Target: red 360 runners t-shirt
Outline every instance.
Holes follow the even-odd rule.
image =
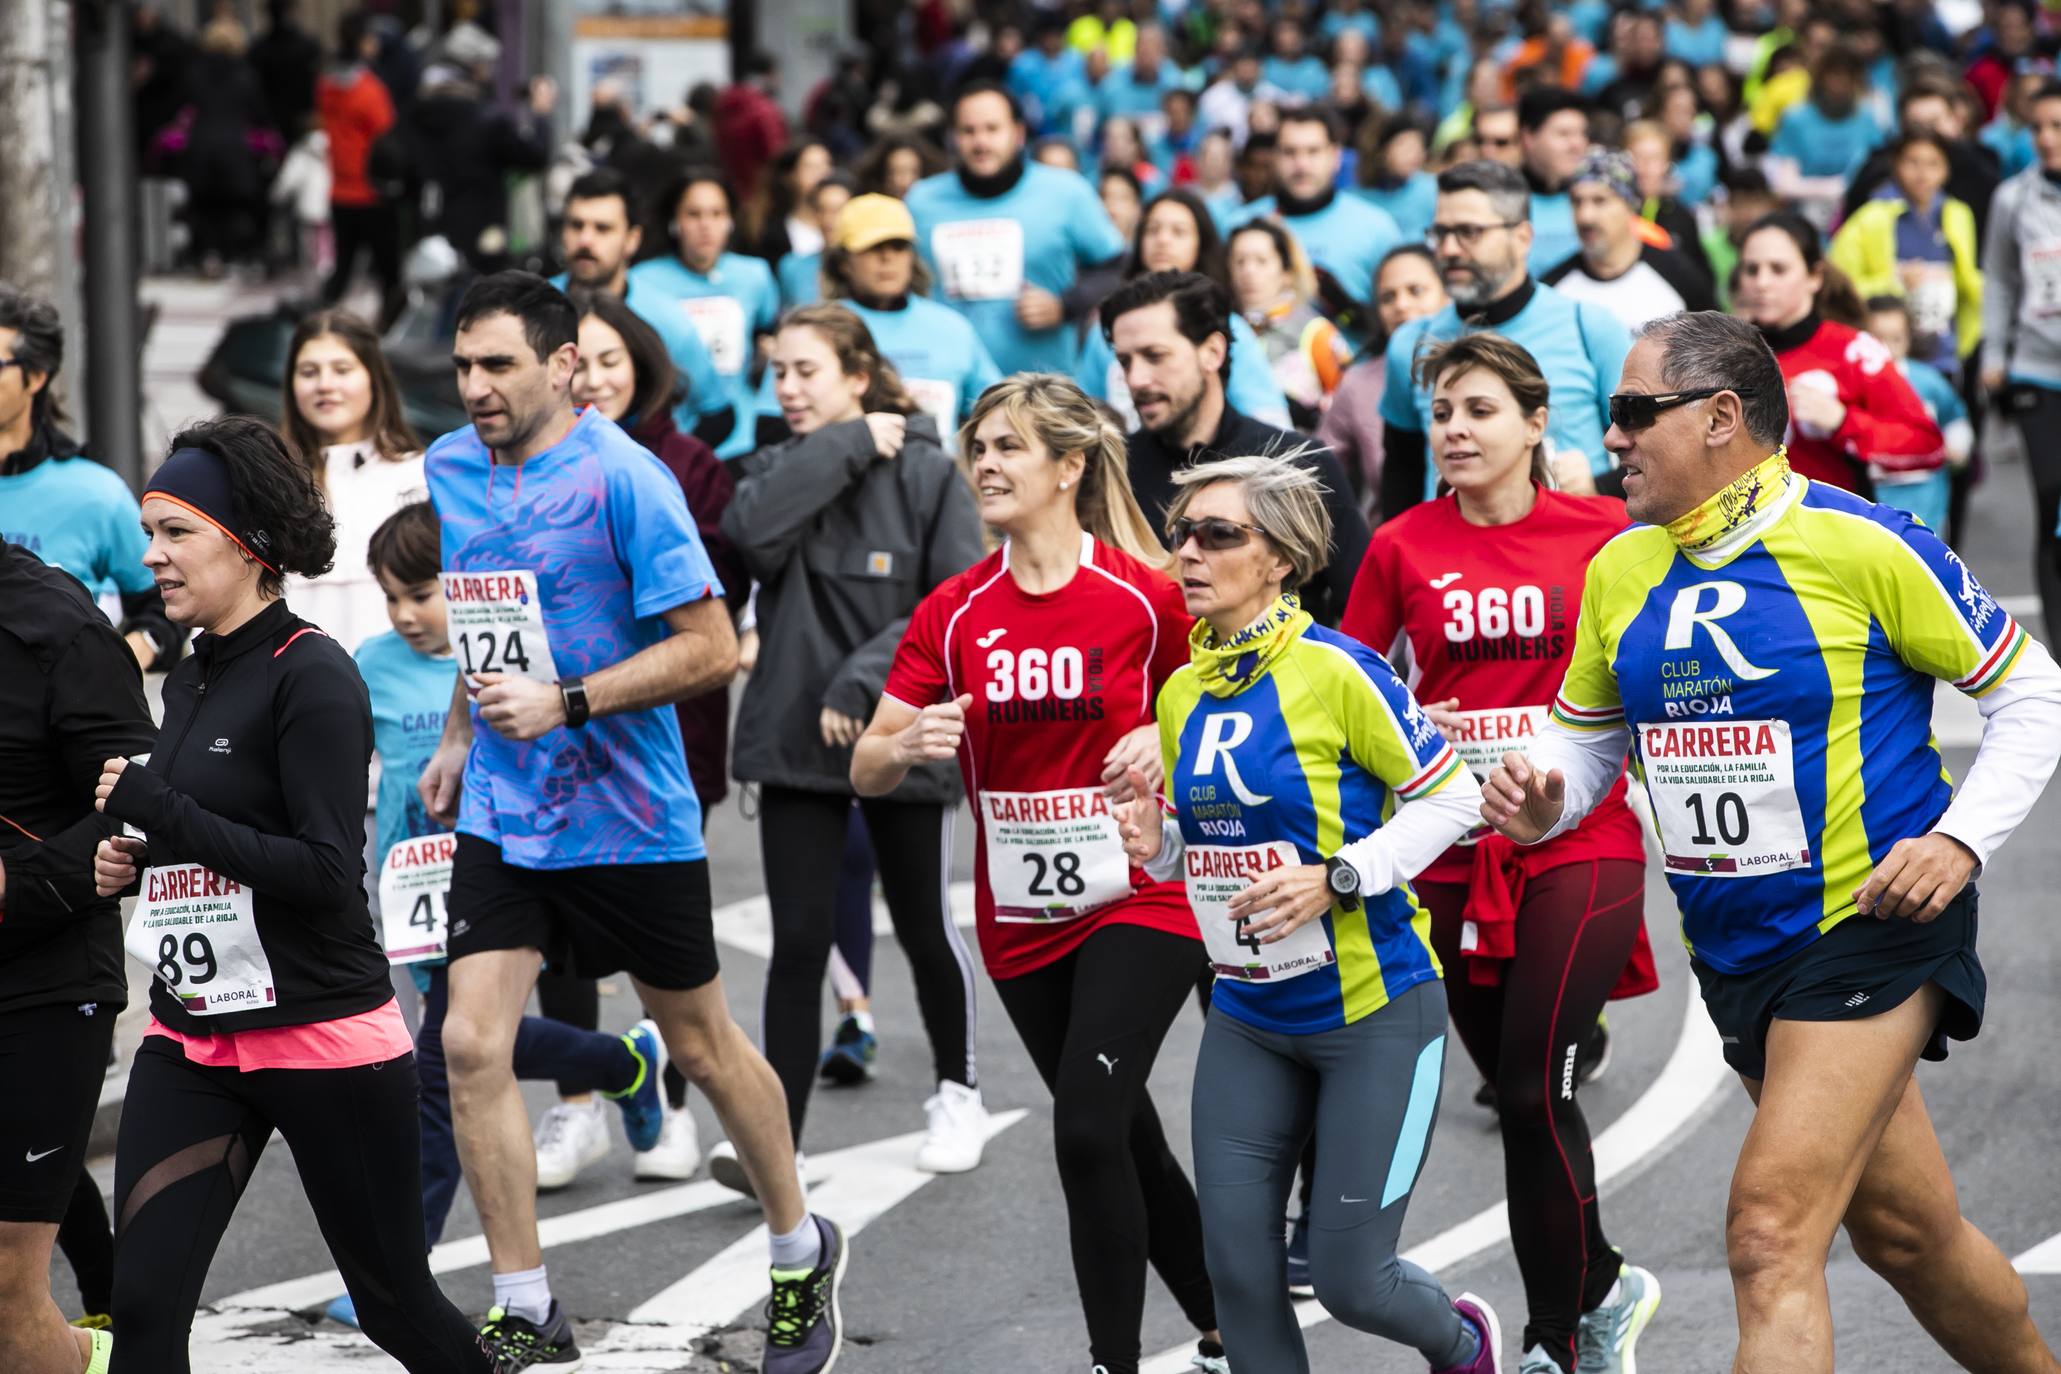
[[[1038,596],[1024,591],[1010,574],[1008,546],[938,587],[917,607],[895,656],[884,694],[914,709],[972,694],[959,762],[976,819],[975,879],[978,937],[990,976],[1003,979],[1026,974],[1071,952],[1102,922],[1138,924],[1200,939],[1181,882],[1153,883],[1127,862],[1100,788],[1104,757],[1122,736],[1153,720],[1153,701],[1166,678],[1188,660],[1189,616],[1171,579],[1083,533],[1080,569],[1062,589]]]
[[[1475,773],[1485,777],[1508,749],[1522,751],[1542,726],[1572,655],[1586,567],[1599,548],[1629,524],[1624,505],[1615,498],[1571,495],[1539,488],[1533,511],[1514,524],[1492,527],[1470,525],[1450,495],[1418,506],[1377,528],[1358,575],[1340,629],[1392,659],[1407,648],[1409,684],[1420,701],[1436,703],[1457,697],[1464,724],[1447,737]],[[1529,853],[1534,870],[1577,861],[1646,858],[1639,822],[1626,804],[1623,776],[1580,826]],[[1466,883],[1472,867],[1471,851],[1464,843],[1448,850],[1421,875],[1431,881]]]

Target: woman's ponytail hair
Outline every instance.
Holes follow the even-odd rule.
[[[795,307],[781,316],[777,329],[808,328],[818,333],[831,347],[845,375],[865,374],[870,382],[860,402],[865,413],[892,413],[908,416],[922,413],[919,404],[911,397],[893,364],[884,357],[864,321],[850,309],[837,303],[820,303]]]
[[[1086,395],[1072,379],[1052,373],[1019,373],[989,387],[976,402],[958,433],[959,464],[971,480],[971,441],[978,426],[997,409],[1003,411],[1018,434],[1037,440],[1055,462],[1072,453],[1083,454],[1084,464],[1075,508],[1082,528],[1100,542],[1159,570],[1171,567],[1172,559],[1138,504],[1129,480],[1126,436],[1111,414]]]

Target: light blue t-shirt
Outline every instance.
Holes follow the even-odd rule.
[[[1532,191],[1530,221],[1533,227],[1534,241],[1528,260],[1528,267],[1534,276],[1540,276],[1576,254],[1580,248],[1579,234],[1573,220],[1570,195],[1566,191],[1544,194]]]
[[[1065,47],[1054,57],[1049,58],[1040,50],[1034,47],[1023,50],[1012,60],[1005,83],[1026,107],[1026,117],[1032,129],[1041,132],[1067,132],[1059,126],[1069,108],[1078,98],[1067,88],[1079,85],[1085,93],[1085,68],[1081,53]]]
[[[457,667],[453,656],[435,657],[417,652],[397,633],[391,631],[369,638],[360,645],[354,657],[371,699],[375,747],[382,768],[377,793],[377,865],[396,842],[438,832],[442,828],[431,820],[415,786],[439,743],[451,702]]]
[[[1532,283],[1533,298],[1514,316],[1492,330],[1529,350],[1550,385],[1548,440],[1553,447],[1583,452],[1596,475],[1609,471],[1613,460],[1601,441],[1609,426],[1608,397],[1617,387],[1632,340],[1623,325],[1603,307],[1573,300],[1543,283]],[[1431,391],[1414,385],[1410,374],[1416,355],[1428,340],[1441,343],[1465,332],[1456,307],[1450,304],[1437,315],[1405,323],[1395,334],[1386,353],[1387,372],[1379,411],[1384,424],[1428,435],[1431,425]],[[1435,489],[1436,471],[1427,461],[1427,499]]]
[[[633,275],[626,278],[624,303],[657,332],[672,362],[686,384],[686,394],[673,413],[676,426],[690,434],[703,416],[735,407],[734,395],[716,371],[708,350],[697,331],[662,299],[654,300],[648,289],[640,290]],[[561,273],[550,279],[550,284],[563,291],[568,288],[569,275]]]
[[[949,449],[957,429],[979,395],[1003,377],[968,320],[950,307],[922,297],[911,297],[905,310],[879,311],[845,298],[833,302],[854,312],[867,326],[882,356],[892,363],[913,398],[936,420]],[[757,409],[760,415],[779,416],[773,373],[769,368],[759,388]]]
[[[1246,319],[1234,313],[1231,317],[1230,342],[1230,370],[1225,399],[1232,409],[1280,429],[1292,428],[1286,398],[1270,366],[1266,351]],[[1128,427],[1136,427],[1135,412],[1111,346],[1097,323],[1088,329],[1072,374],[1083,391],[1090,397],[1108,402],[1124,416]]]
[[[1065,321],[1049,329],[1026,330],[1016,317],[1017,298],[1026,284],[1060,296],[1073,286],[1081,268],[1112,261],[1125,251],[1126,243],[1109,219],[1092,185],[1076,173],[1032,162],[1014,186],[998,197],[980,198],[968,194],[954,171],[918,181],[906,198],[917,228],[919,251],[937,279],[937,295],[968,318],[1004,375],[1023,371],[1070,373],[1076,349],[1072,325]]]
[[[1329,94],[1330,73],[1322,61],[1313,55],[1306,54],[1292,61],[1276,57],[1268,57],[1262,65],[1261,83],[1274,86],[1290,95],[1310,101],[1320,100]]]
[[[426,453],[425,474],[440,521],[444,572],[477,576],[450,600],[454,622],[465,597],[513,596],[506,573],[529,572],[535,577],[537,612],[558,677],[586,676],[631,657],[667,637],[664,612],[723,593],[677,482],[656,457],[590,406],[560,442],[512,470],[495,465],[472,425],[443,436]],[[499,846],[507,863],[531,870],[691,860],[704,857],[699,804],[687,770],[676,712],[670,705],[596,716],[580,729],[557,728],[530,742],[508,740],[478,718],[476,706],[457,829]],[[526,660],[540,668],[539,646],[527,644]]]
[[[1665,26],[1665,48],[1668,55],[1697,67],[1723,65],[1729,33],[1721,17],[1712,12],[1699,25],[1691,26],[1678,19],[1669,19]]]
[[[149,542],[141,530],[138,501],[125,482],[109,468],[85,456],[46,459],[24,474],[0,477],[0,538],[28,549],[45,563],[72,574],[96,597],[110,584],[128,595],[149,592],[155,585],[154,576],[141,562]]]
[[[1845,177],[1857,172],[1882,139],[1882,130],[1874,115],[1863,105],[1841,119],[1832,119],[1806,100],[1790,108],[1782,118],[1770,142],[1768,154],[1793,159],[1804,177]]]
[[[1716,187],[1719,170],[1718,158],[1712,147],[1702,143],[1691,143],[1683,156],[1676,161],[1674,169],[1680,201],[1686,206],[1694,207],[1702,204],[1709,199]]]
[[[780,261],[777,273],[781,304],[784,309],[814,303],[820,299],[820,273],[823,254],[819,253],[804,254],[791,252]]]
[[[1342,33],[1350,29],[1360,32],[1366,39],[1371,49],[1378,45],[1381,33],[1381,25],[1378,16],[1365,10],[1350,14],[1328,12],[1321,22],[1319,31],[1325,44],[1329,45]]]
[[[1124,116],[1140,121],[1148,140],[1163,123],[1162,102],[1167,91],[1190,88],[1189,75],[1169,60],[1161,62],[1155,78],[1148,81],[1139,81],[1133,65],[1114,66],[1098,84],[1095,91],[1098,126],[1113,117]]]
[[[1339,193],[1323,209],[1309,215],[1280,214],[1274,197],[1264,197],[1243,207],[1232,227],[1273,213],[1297,239],[1312,262],[1328,271],[1354,300],[1363,303],[1372,298],[1374,274],[1384,256],[1403,241],[1403,233],[1387,211],[1353,194]]]
[[[1400,83],[1395,73],[1386,65],[1380,62],[1373,62],[1364,69],[1362,80],[1362,90],[1367,97],[1386,110],[1400,110],[1406,101]]]
[[[695,329],[737,410],[739,425],[717,450],[719,457],[732,458],[753,451],[756,439],[748,419],[753,410],[750,375],[756,351],[756,335],[774,331],[781,302],[771,269],[764,261],[725,251],[707,274],[695,272],[676,257],[652,259],[630,269],[633,307],[649,318],[653,312]]]
[[[1979,132],[1980,141],[1998,156],[2002,177],[2007,179],[2029,168],[2038,158],[2030,127],[2014,122],[2008,114],[2001,114]]]
[[[1395,222],[1405,241],[1414,242],[1422,238],[1434,220],[1437,194],[1437,179],[1432,173],[1420,171],[1406,179],[1399,187],[1388,189],[1364,186],[1354,188],[1353,194],[1388,213]]]

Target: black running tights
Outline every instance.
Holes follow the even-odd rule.
[[[817,1075],[823,1043],[821,1020],[823,990],[835,937],[839,882],[851,805],[850,794],[805,791],[766,784],[761,788],[760,827],[764,873],[773,937],[762,1012],[761,1046],[784,1087],[795,1142],[800,1143],[808,1100]],[[937,1080],[975,1085],[974,1052],[976,1013],[973,963],[950,912],[946,893],[950,864],[952,811],[939,805],[866,799],[860,803],[876,854],[882,889],[898,941],[911,966],[920,1011],[931,1043]]]
[[[1134,1374],[1138,1368],[1148,1260],[1199,1332],[1216,1328],[1215,1304],[1204,1258],[1201,1220],[1193,1185],[1169,1146],[1146,1084],[1164,1035],[1194,989],[1203,949],[1196,939],[1138,926],[1109,923],[1071,953],[1028,974],[995,982],[997,992],[1043,1080],[1053,1092],[1054,1149],[1068,1212],[1072,1254],[1093,1360],[1115,1374]]]
[[[234,1209],[275,1127],[292,1151],[305,1194],[354,1303],[363,1333],[413,1374],[490,1374],[492,1366],[471,1324],[444,1296],[428,1268],[423,1242],[416,1071],[412,1055],[353,1069],[243,1071],[190,1064],[172,1040],[150,1036],[137,1053],[122,1114],[116,1161],[116,1256],[113,1303],[113,1374],[189,1374],[189,1332],[210,1264]]]
[[[1483,1077],[1496,1088],[1514,1249],[1525,1285],[1529,1314],[1519,1350],[1543,1344],[1565,1371],[1574,1369],[1578,1319],[1607,1296],[1619,1267],[1600,1220],[1590,1133],[1577,1096],[1575,1057],[1623,970],[1643,917],[1644,864],[1627,860],[1568,863],[1528,879],[1516,918],[1516,952],[1498,985],[1474,983],[1459,947],[1466,900],[1466,885],[1418,881],[1413,885],[1432,913],[1432,943],[1444,967],[1450,1020]]]

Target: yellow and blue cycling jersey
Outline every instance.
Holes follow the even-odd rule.
[[[1217,974],[1212,1010],[1278,1033],[1305,1034],[1337,1029],[1377,1011],[1410,987],[1441,975],[1429,941],[1429,916],[1405,881],[1347,911],[1338,906],[1277,944],[1240,936],[1224,914],[1229,897],[1273,867],[1322,863],[1347,843],[1374,833],[1403,803],[1436,793],[1463,773],[1461,763],[1385,660],[1368,647],[1320,626],[1285,597],[1259,625],[1217,647],[1202,623],[1196,629],[1193,660],[1170,677],[1156,700],[1168,795],[1182,835],[1189,895]]]
[[[1600,550],[1588,570],[1574,656],[1552,713],[1555,725],[1582,734],[1629,729],[1632,759],[1648,789],[1687,946],[1695,957],[1722,973],[1745,972],[1781,961],[1855,913],[1854,893],[1896,841],[1929,832],[1947,808],[1953,788],[1931,728],[1935,677],[1979,698],[2010,676],[2027,638],[1953,551],[1905,513],[1793,475],[1780,452],[1668,528],[1634,525]]]

